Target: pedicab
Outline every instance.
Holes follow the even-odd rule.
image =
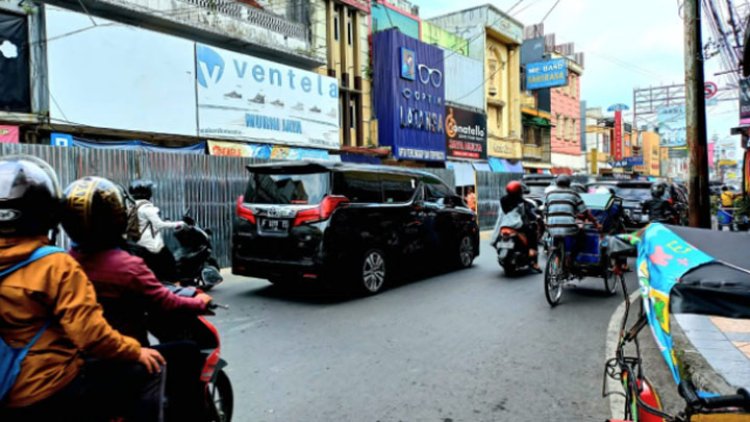
[[[610,295],[615,293],[618,284],[613,273],[610,261],[607,256],[607,247],[606,236],[617,233],[621,233],[623,229],[623,214],[622,199],[609,193],[579,194],[588,208],[597,220],[601,231],[592,223],[582,224],[582,232],[577,242],[573,236],[563,238],[555,242],[550,246],[550,250],[544,273],[545,296],[550,306],[554,307],[560,302],[564,288],[570,286],[586,277],[602,278],[605,291]],[[577,251],[572,250],[577,243]]]
[[[750,265],[747,260],[750,238],[746,235],[651,223],[636,236],[608,238],[609,256],[614,262],[614,273],[622,273],[627,265],[627,256],[637,256],[637,271],[641,295],[641,312],[636,322],[628,329],[627,325],[630,308],[630,299],[624,279],[620,279],[625,307],[615,356],[606,362],[603,395],[619,394],[625,397],[623,419],[610,419],[611,422],[622,421],[645,422],[750,421],[750,392],[739,388],[735,394],[724,395],[696,389],[689,376],[681,372],[677,354],[674,349],[670,325],[670,313],[686,313],[748,319],[750,315]],[[637,334],[649,326],[675,382],[675,387],[685,402],[684,408],[677,414],[669,414],[664,411],[659,396],[643,370]],[[619,381],[624,391],[606,391],[606,377]],[[624,347],[632,343],[634,352],[627,354]]]

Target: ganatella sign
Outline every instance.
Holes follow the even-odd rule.
[[[429,161],[444,161],[446,156],[445,148],[446,144],[445,136],[444,71],[443,50],[407,36],[394,29],[376,33],[373,37],[375,72],[374,77],[375,107],[378,120],[379,145],[392,147],[393,156],[398,159]]]
[[[526,90],[534,90],[567,85],[568,74],[567,59],[554,59],[545,61],[526,64]]]
[[[487,138],[486,115],[466,110],[452,106],[446,106],[445,128],[446,138],[446,148],[447,156],[452,158],[475,159],[486,159],[487,155],[486,147],[487,143]]]
[[[339,104],[338,84],[335,79],[312,72],[233,52],[196,43],[199,134],[205,137],[274,143],[329,149],[339,148]]]

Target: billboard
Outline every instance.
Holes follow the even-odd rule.
[[[293,145],[329,149],[339,148],[339,93],[336,79],[320,75],[316,73],[245,55],[201,44],[196,44],[197,90],[199,135],[206,137]]]
[[[444,116],[445,110],[444,61],[443,50],[407,36],[396,30],[389,30],[374,34],[373,38],[375,70],[374,81],[375,108],[378,121],[379,142],[381,146],[390,146],[394,157],[398,159],[429,161],[444,161],[446,156],[445,121]]]
[[[197,136],[195,89],[195,72],[194,43],[187,40],[51,6],[45,6],[46,12],[48,79],[51,123],[58,123],[116,129],[193,136]],[[94,27],[91,18],[98,24]]]
[[[27,16],[22,16],[0,12],[0,76],[0,111],[19,112],[31,112],[30,87],[29,51],[27,20]]]
[[[445,100],[456,104],[470,107],[481,110],[485,109],[486,105],[484,81],[485,81],[484,68],[484,62],[447,51],[445,51],[444,56],[445,82]]]
[[[452,158],[473,159],[486,159],[487,155],[486,147],[487,143],[487,134],[486,115],[447,105],[446,110],[445,128],[446,138],[446,148],[447,156]]]
[[[568,74],[567,59],[554,59],[540,62],[530,63],[526,65],[526,90],[535,90],[544,88],[548,88],[567,85]]]
[[[661,146],[666,147],[686,146],[686,127],[685,104],[681,105],[677,105],[661,107],[657,109],[657,114],[658,130],[661,141]]]

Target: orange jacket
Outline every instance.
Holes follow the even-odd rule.
[[[82,364],[81,352],[85,351],[89,356],[107,359],[137,360],[140,353],[140,345],[136,340],[117,333],[104,319],[102,309],[96,299],[94,288],[76,261],[69,254],[58,253],[43,258],[20,269],[0,280],[0,337],[13,348],[24,347],[41,328],[46,321],[50,321],[49,326],[24,359],[19,376],[6,398],[8,407],[21,407],[30,405],[49,397],[60,390],[76,377]],[[23,238],[0,238],[0,271],[27,258],[35,249],[48,243],[45,237]]]

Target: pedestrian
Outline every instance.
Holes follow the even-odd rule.
[[[474,187],[468,187],[467,189],[467,193],[465,198],[467,205],[470,209],[476,213],[477,211],[477,198],[474,189]]]

